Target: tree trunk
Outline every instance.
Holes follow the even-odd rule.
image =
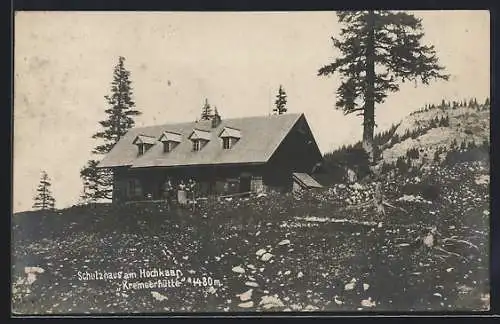
[[[371,171],[376,185],[374,197],[374,207],[378,215],[386,214],[383,203],[383,192],[381,183],[379,177],[379,170],[376,168],[374,136],[375,116],[375,15],[373,11],[369,11],[368,15],[367,24],[368,31],[366,51],[366,85],[365,100],[363,130],[363,147],[367,154]]]
[[[373,165],[374,161],[374,145],[373,141],[374,135],[374,120],[375,116],[374,112],[375,82],[375,57],[374,34],[374,15],[373,11],[369,11],[367,25],[368,30],[366,52],[366,82],[365,103],[363,117],[364,115],[363,128],[363,148],[368,155],[370,165]]]

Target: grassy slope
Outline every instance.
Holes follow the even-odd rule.
[[[24,266],[39,266],[45,270],[30,287],[30,293],[16,293],[13,308],[18,313],[218,311],[264,310],[259,304],[263,296],[276,296],[283,305],[269,310],[341,310],[372,309],[361,305],[361,301],[369,297],[376,301],[375,310],[484,309],[482,294],[489,294],[488,267],[488,184],[475,184],[476,177],[490,173],[486,166],[475,163],[464,163],[451,168],[433,169],[421,178],[437,179],[441,183],[442,193],[439,199],[431,203],[397,202],[403,184],[412,180],[404,179],[385,184],[387,196],[393,204],[406,209],[408,213],[390,208],[386,217],[378,218],[368,209],[342,210],[347,204],[362,201],[370,196],[370,190],[355,189],[339,185],[307,197],[277,196],[219,202],[206,202],[194,213],[183,210],[168,213],[162,205],[130,206],[115,210],[108,206],[77,207],[46,214],[32,212],[16,214],[13,218],[14,281],[24,275]],[[76,271],[137,271],[153,267],[181,269],[185,276],[210,276],[221,281],[223,286],[211,291],[204,287],[184,286],[177,288],[119,291],[121,281],[78,281]],[[464,245],[446,246],[451,251],[460,252],[466,259],[451,255],[440,259],[435,253],[407,246],[430,225],[436,225],[443,236],[466,240],[478,246],[479,251]],[[254,287],[250,299],[255,304],[250,308],[239,307],[241,300],[236,294],[246,292],[253,287],[244,286],[247,281],[256,282],[260,287]],[[258,259],[255,252],[264,248],[274,255],[268,262]],[[344,219],[349,222],[311,222],[300,218],[312,216],[320,220]],[[345,285],[354,278],[358,281],[353,290],[345,290]],[[166,299],[160,301],[154,298],[152,291],[160,292]],[[236,265],[245,268],[244,274],[231,271]],[[277,245],[284,240],[290,240],[289,244]]]

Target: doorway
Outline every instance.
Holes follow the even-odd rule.
[[[249,192],[251,191],[251,175],[245,173],[240,176],[240,184],[239,189],[240,193]]]

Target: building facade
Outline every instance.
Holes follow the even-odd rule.
[[[187,183],[190,178],[197,184],[197,194],[203,196],[272,191],[291,191],[297,178],[294,173],[302,174],[301,178],[308,177],[316,165],[322,161],[322,156],[304,114],[285,114],[283,115],[251,117],[224,120],[216,114],[211,120],[188,123],[169,124],[131,129],[113,148],[100,163],[99,167],[112,169],[114,177],[113,194],[113,201],[118,202],[151,199],[155,200],[163,198],[164,183],[168,180],[175,186],[182,182]],[[316,182],[311,177],[309,182]]]

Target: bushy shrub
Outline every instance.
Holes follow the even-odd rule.
[[[452,166],[457,163],[476,161],[482,161],[489,160],[489,145],[487,146],[483,145],[479,147],[474,147],[461,152],[457,151],[452,151],[448,152],[444,161],[442,162],[446,165]]]
[[[416,195],[420,196],[425,199],[433,201],[437,200],[439,198],[441,191],[439,184],[431,183],[410,183],[403,186],[402,191],[404,194],[411,195]]]

